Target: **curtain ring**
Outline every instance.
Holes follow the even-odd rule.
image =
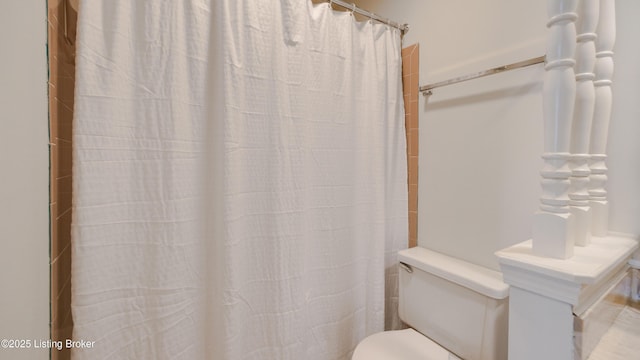
[[[328,0],[328,4],[330,9],[333,9],[333,5],[331,4],[333,4],[333,0]]]
[[[354,13],[356,9],[356,5],[357,4],[353,3],[351,5],[351,16],[354,16]]]

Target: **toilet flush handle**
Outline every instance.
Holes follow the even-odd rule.
[[[412,273],[413,271],[412,267],[409,265],[403,262],[399,262],[399,266],[403,269],[409,273]]]

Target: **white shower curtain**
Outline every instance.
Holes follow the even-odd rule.
[[[74,180],[72,298],[75,340],[96,341],[93,349],[73,349],[74,359],[348,359],[357,342],[370,333],[400,326],[397,317],[396,252],[407,244],[407,191],[406,152],[401,85],[400,33],[381,24],[357,23],[350,14],[300,0],[225,1],[93,0],[80,3],[74,131]]]

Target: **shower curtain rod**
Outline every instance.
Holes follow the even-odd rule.
[[[449,85],[466,81],[499,73],[533,65],[545,62],[545,56],[541,56],[526,60],[478,72],[431,84],[419,87],[419,90],[425,97],[432,94],[431,90],[435,88]]]
[[[400,30],[404,36],[409,30],[409,24],[401,24],[379,16],[375,14],[365,10],[358,7],[354,4],[339,0],[329,0],[328,2],[331,6],[331,4],[335,4],[339,6],[361,15],[369,18],[376,21],[396,28]]]

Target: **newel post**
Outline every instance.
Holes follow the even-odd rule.
[[[578,7],[578,18],[576,24],[577,31],[576,64],[576,95],[571,140],[571,186],[569,195],[570,199],[570,211],[574,219],[574,233],[576,245],[585,246],[590,245],[591,235],[591,226],[592,216],[589,202],[590,198],[589,191],[589,178],[591,171],[589,166],[590,154],[590,139],[595,105],[594,72],[596,60],[596,29],[598,24],[600,0],[580,0]]]
[[[592,210],[592,232],[594,236],[607,236],[609,209],[605,187],[607,180],[607,168],[605,164],[608,133],[612,102],[612,79],[614,70],[613,49],[616,35],[615,0],[600,0],[600,17],[597,29],[595,79],[594,83],[595,89],[595,105],[594,116],[591,134],[590,151],[591,155],[590,168],[591,172],[589,189],[590,203]]]
[[[540,200],[540,210],[534,215],[533,228],[533,251],[536,255],[564,259],[572,257],[575,240],[573,233],[573,218],[570,212],[569,201],[569,193],[571,170],[569,166],[571,133],[576,87],[574,68],[575,63],[574,56],[576,45],[576,28],[575,28],[577,0],[547,0],[547,10],[549,19],[547,23],[548,31],[545,73],[543,93],[544,140],[543,167],[541,171],[543,193]]]

